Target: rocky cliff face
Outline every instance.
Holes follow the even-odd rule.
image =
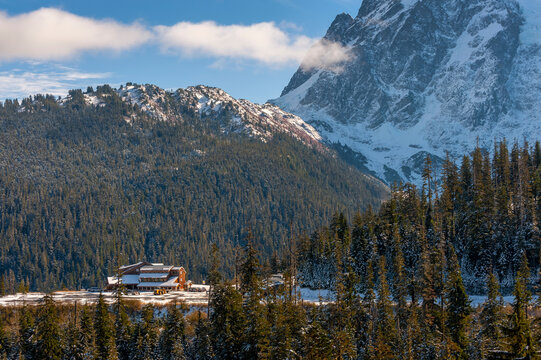
[[[340,144],[358,153],[363,165],[388,182],[399,180],[420,182],[419,159],[431,153],[436,164],[448,150],[453,157],[470,151],[477,142],[490,150],[494,139],[533,139],[541,135],[541,27],[541,1],[529,0],[364,0],[356,18],[344,14],[338,15],[324,37],[350,47],[354,57],[339,73],[321,69],[308,72],[299,69],[278,99],[272,101],[286,110],[302,117],[317,128],[328,142]]]

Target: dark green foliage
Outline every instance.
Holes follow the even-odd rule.
[[[6,357],[7,359],[7,356],[10,352],[10,347],[9,340],[4,327],[4,322],[2,318],[0,318],[0,358]]]
[[[376,304],[377,314],[375,330],[374,353],[377,359],[394,359],[398,346],[398,337],[396,329],[396,325],[394,317],[394,313],[392,307],[390,290],[387,281],[386,261],[384,256],[380,258],[378,275],[379,281],[377,300]]]
[[[539,327],[532,326],[533,320],[539,321],[539,307],[531,303],[525,280],[531,275],[524,256],[517,277],[514,304],[504,310],[499,300],[498,283],[494,275],[488,277],[489,298],[482,309],[472,309],[464,289],[456,256],[450,247],[446,253],[444,301],[434,303],[439,317],[432,325],[424,318],[431,315],[419,302],[409,302],[404,309],[392,300],[392,290],[387,280],[397,264],[389,263],[384,255],[370,262],[367,272],[372,273],[372,263],[377,262],[377,294],[373,300],[363,300],[358,292],[359,280],[354,271],[337,257],[336,288],[333,301],[317,305],[302,303],[290,291],[291,278],[284,275],[285,285],[271,290],[260,278],[259,253],[248,245],[242,263],[244,290],[238,290],[228,282],[215,282],[209,309],[210,318],[196,307],[185,319],[182,312],[187,308],[175,306],[159,309],[147,304],[142,309],[117,303],[109,308],[100,297],[97,304],[84,306],[79,313],[70,306],[56,305],[49,299],[35,312],[25,307],[0,312],[0,320],[8,313],[19,317],[19,325],[6,331],[6,338],[13,336],[21,349],[20,356],[14,350],[4,357],[0,348],[0,359],[56,359],[60,353],[67,360],[100,358],[100,348],[107,348],[106,359],[115,359],[114,341],[120,357],[120,338],[126,339],[126,334],[132,334],[126,344],[128,351],[127,359],[169,360],[174,359],[216,360],[223,359],[261,359],[284,360],[298,359],[369,360],[393,359],[418,360],[443,359],[535,359],[539,355],[534,340],[541,336]],[[116,331],[112,331],[112,315],[117,315]],[[254,294],[259,294],[258,305],[253,302]],[[505,312],[509,312],[509,322],[505,324]],[[294,265],[286,271],[294,274]],[[370,279],[366,288],[374,287]],[[255,276],[246,276],[253,269]],[[44,342],[49,334],[56,334]],[[67,331],[59,332],[60,326]]]
[[[487,283],[488,295],[487,300],[480,315],[480,319],[483,330],[481,334],[484,347],[486,353],[500,350],[502,349],[503,327],[504,314],[503,309],[503,300],[501,297],[499,290],[499,284],[497,279],[493,272],[490,272],[487,277]]]
[[[143,306],[140,321],[135,326],[132,343],[133,348],[131,358],[141,360],[153,360],[158,354],[158,336],[155,324],[154,311],[154,307],[150,304]]]
[[[245,228],[250,226],[265,256],[284,251],[280,245],[292,231],[312,231],[339,208],[362,209],[369,205],[377,206],[388,192],[380,183],[365,176],[329,154],[321,153],[307,147],[289,136],[278,134],[266,143],[242,135],[221,133],[219,127],[183,113],[183,121],[157,122],[121,100],[105,85],[95,92],[106,104],[102,107],[82,106],[81,91],[70,92],[71,99],[64,107],[47,97],[35,97],[22,112],[9,101],[0,109],[0,262],[0,277],[4,278],[6,291],[14,292],[21,283],[33,290],[56,290],[61,287],[80,288],[103,285],[106,277],[115,273],[118,263],[116,256],[125,264],[144,260],[184,265],[191,280],[202,281],[207,273],[211,243],[218,244],[224,273],[231,276],[234,266],[234,250]],[[125,119],[133,115],[130,124]]]
[[[74,313],[70,320],[66,330],[63,359],[72,360],[90,360],[95,359],[96,354],[94,325],[93,324],[92,315],[89,309],[85,306],[80,313],[77,313],[77,306],[75,307]]]
[[[522,148],[515,144],[510,154],[505,141],[496,145],[492,159],[479,147],[470,156],[463,157],[460,169],[448,156],[444,163],[440,181],[435,181],[429,158],[424,173],[424,184],[421,193],[413,185],[398,185],[394,187],[390,200],[385,202],[377,214],[370,212],[355,214],[351,228],[341,214],[335,214],[327,227],[321,227],[310,236],[300,240],[299,270],[301,283],[313,288],[334,288],[337,250],[352,257],[342,260],[352,266],[361,279],[360,289],[366,287],[367,268],[373,253],[378,257],[384,255],[393,265],[388,278],[393,296],[398,302],[405,294],[423,299],[424,311],[432,313],[433,319],[424,317],[428,323],[441,327],[442,316],[434,304],[443,297],[445,284],[445,262],[449,246],[455,249],[465,288],[472,294],[486,293],[484,278],[487,271],[493,271],[502,283],[502,292],[510,295],[521,260],[520,253],[525,252],[529,264],[538,275],[541,238],[538,223],[541,213],[541,181],[531,174],[541,174],[541,170],[534,160],[536,151],[541,145],[531,148],[526,144]],[[340,248],[334,245],[341,243],[346,247]]]
[[[185,345],[184,321],[183,316],[176,304],[174,304],[168,308],[167,316],[164,328],[161,334],[160,343],[160,354],[162,360],[185,360],[186,358],[184,349]]]
[[[213,340],[211,337],[211,325],[207,318],[203,318],[201,315],[201,312],[198,312],[198,321],[195,328],[195,333],[190,345],[188,354],[190,359],[197,360],[211,360],[213,357]]]
[[[101,360],[112,360],[116,359],[116,352],[114,338],[114,330],[110,314],[108,310],[108,306],[105,302],[102,294],[100,294],[96,307],[94,319],[94,325],[96,348],[96,359]]]
[[[130,320],[126,312],[124,304],[121,296],[119,292],[117,295],[117,302],[115,305],[115,331],[116,347],[119,360],[129,360],[131,355],[131,338],[132,328]]]
[[[528,280],[530,276],[530,272],[525,254],[523,254],[521,265],[518,271],[513,294],[515,298],[513,305],[513,311],[510,317],[510,326],[507,330],[508,334],[509,351],[517,358],[523,358],[531,356],[535,353],[535,348],[530,326],[530,320],[528,316],[528,309],[531,299],[531,294],[527,287]]]
[[[57,311],[54,302],[51,297],[48,295],[43,298],[43,303],[40,307],[38,314],[36,328],[36,338],[35,357],[52,360],[60,360],[62,355],[62,349],[60,339],[60,330],[57,317]]]
[[[243,335],[246,324],[245,316],[243,310],[243,299],[241,294],[228,284],[217,284],[212,295],[211,304],[213,310],[210,318],[212,326],[211,331],[216,359],[241,359],[243,340]]]
[[[81,312],[80,321],[79,331],[78,346],[78,352],[79,354],[78,359],[94,359],[96,356],[96,346],[95,341],[96,341],[93,318],[90,309],[85,306]]]
[[[245,250],[244,259],[241,265],[241,292],[244,297],[243,307],[245,319],[245,327],[243,336],[244,340],[244,344],[242,354],[242,359],[267,359],[270,355],[269,337],[270,331],[270,326],[268,322],[264,307],[261,302],[263,297],[262,288],[261,268],[254,245],[253,240],[250,233]]]
[[[454,346],[454,357],[458,359],[467,359],[466,351],[468,347],[468,332],[471,320],[470,316],[472,312],[469,299],[463,284],[459,266],[457,258],[453,248],[450,249],[451,252],[446,290],[447,315],[446,320],[446,326]]]
[[[22,358],[27,360],[34,359],[35,351],[35,343],[34,338],[35,330],[34,325],[35,321],[35,317],[27,306],[23,306],[19,314],[18,339],[18,353]]]
[[[317,315],[316,315],[310,324],[307,331],[306,338],[305,348],[306,354],[306,359],[315,360],[324,360],[332,358],[332,344],[331,339],[328,333],[322,325]]]

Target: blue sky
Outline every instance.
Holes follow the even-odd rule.
[[[236,97],[262,102],[278,96],[313,43],[323,35],[336,15],[345,11],[355,16],[362,0],[206,0],[162,0],[156,1],[124,0],[66,1],[0,0],[0,32],[9,33],[8,38],[0,41],[0,99],[20,97],[27,93],[49,92],[59,94],[69,88],[76,88],[105,83],[117,85],[127,82],[153,83],[167,89],[203,84],[222,88]],[[333,53],[332,61],[338,61],[343,55],[341,49],[324,47],[320,53]]]

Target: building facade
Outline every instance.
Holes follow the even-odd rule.
[[[187,290],[186,275],[186,270],[182,267],[176,267],[172,265],[166,265],[159,263],[139,262],[139,263],[120,267],[119,272],[119,278],[115,276],[107,278],[107,289],[111,290],[121,285],[129,290],[148,291],[152,291],[160,289],[167,291]]]

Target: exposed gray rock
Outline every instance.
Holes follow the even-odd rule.
[[[296,72],[280,97],[273,102],[313,124],[328,142],[344,144],[367,157],[366,167],[390,183],[398,178],[419,183],[421,170],[413,166],[422,150],[443,159],[447,150],[456,158],[475,147],[478,137],[481,146],[491,149],[494,139],[533,139],[541,134],[539,120],[541,112],[541,45],[532,39],[530,26],[528,40],[523,35],[529,20],[523,11],[530,11],[529,7],[540,7],[531,0],[364,0],[357,16],[353,18],[346,14],[339,14],[324,37],[350,47],[354,57],[339,74],[322,68],[305,72],[302,67]]]

